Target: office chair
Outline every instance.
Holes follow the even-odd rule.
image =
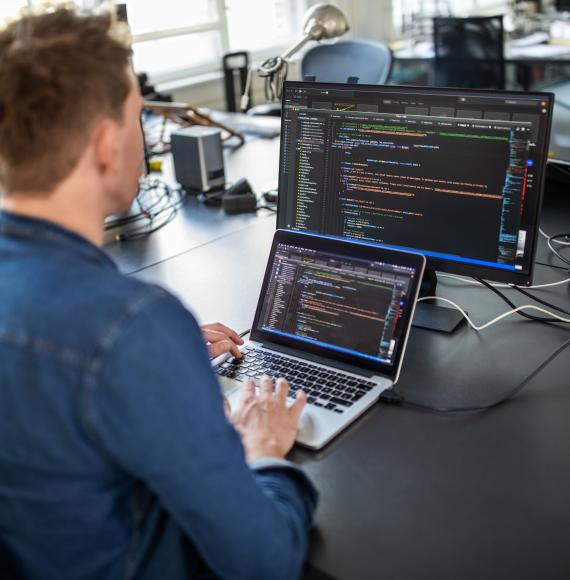
[[[498,16],[461,18],[449,17],[437,17],[433,19],[433,33],[435,56],[435,86],[443,87],[485,88],[505,89],[505,75],[503,25],[503,15]]]
[[[300,67],[300,73],[301,79],[314,76],[317,82],[333,82],[346,83],[348,77],[358,77],[358,82],[368,84],[385,84],[390,74],[392,62],[392,54],[388,46],[383,43],[371,40],[361,39],[342,40],[332,44],[319,44],[306,51],[301,58]]]

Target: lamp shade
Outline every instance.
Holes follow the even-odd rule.
[[[343,12],[338,8],[330,4],[320,3],[310,8],[305,14],[303,18],[303,35],[317,41],[334,38],[343,35],[350,29],[346,18]]]

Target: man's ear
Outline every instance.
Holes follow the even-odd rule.
[[[99,123],[93,134],[92,139],[94,158],[97,168],[103,176],[111,176],[116,174],[121,163],[119,156],[120,152],[118,144],[118,124],[110,120],[105,120]]]

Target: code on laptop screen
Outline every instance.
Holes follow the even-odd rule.
[[[406,308],[411,307],[409,294],[416,271],[412,268],[382,262],[363,260],[280,243],[276,249],[258,327],[262,331],[276,334],[384,363],[391,364],[404,333],[401,322]]]

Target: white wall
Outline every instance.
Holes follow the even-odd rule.
[[[351,29],[348,36],[361,38],[365,38],[389,42],[395,39],[395,34],[392,15],[392,0],[329,0],[329,2],[339,7],[347,16]],[[315,4],[321,0],[310,0],[308,4]]]
[[[346,15],[351,29],[347,36],[352,37],[367,38],[384,41],[392,41],[395,35],[392,20],[392,0],[329,0],[329,2],[338,6]],[[192,84],[184,83],[176,85],[169,84],[156,87],[172,94],[176,101],[186,102],[194,106],[204,106],[219,109],[225,109],[223,81],[220,74],[219,78],[208,78],[192,82]],[[265,102],[263,94],[263,85],[261,79],[254,79],[253,90],[254,88],[253,101],[257,104]],[[294,61],[289,71],[289,79],[297,79],[297,70]],[[316,3],[320,0],[308,0],[309,6]]]

